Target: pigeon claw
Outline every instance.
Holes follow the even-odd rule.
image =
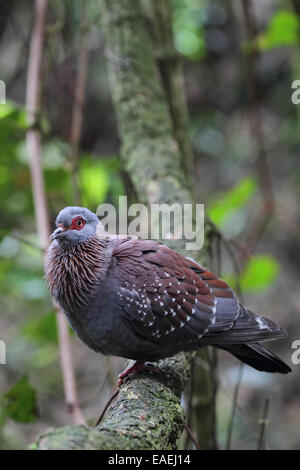
[[[159,372],[159,371],[156,367],[149,365],[145,364],[145,362],[141,361],[136,361],[133,365],[125,370],[120,374],[119,375],[118,387],[119,387],[123,384],[124,380],[131,378],[131,379],[138,375],[140,371],[145,370],[153,372]]]

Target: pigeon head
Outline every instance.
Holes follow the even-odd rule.
[[[58,215],[56,219],[56,227],[57,227],[50,237],[50,241],[56,240],[60,243],[72,245],[82,242],[95,235],[97,226],[100,222],[96,214],[85,208],[81,207],[65,207]]]

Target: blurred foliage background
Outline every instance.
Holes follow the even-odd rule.
[[[299,25],[300,1],[253,0],[256,29],[253,39],[249,39],[241,0],[234,2],[219,0],[174,0],[174,31],[176,47],[184,62],[186,93],[190,116],[190,132],[194,153],[193,172],[195,200],[205,204],[206,213],[232,244],[240,270],[239,280],[231,258],[222,251],[221,275],[243,291],[244,300],[251,309],[266,314],[288,330],[289,338],[272,346],[290,363],[292,341],[300,337],[299,311],[300,307],[299,278],[300,255],[299,234],[299,211],[300,173],[299,166],[300,132],[299,107],[291,102],[293,80],[300,79]],[[34,215],[29,167],[25,144],[26,119],[24,110],[29,42],[33,23],[33,1],[27,0],[21,2],[1,0],[0,5],[0,79],[6,82],[6,104],[0,104],[0,339],[6,342],[7,364],[0,367],[0,449],[25,448],[40,431],[71,422],[64,403],[54,312],[43,277],[43,254],[39,248]],[[101,10],[97,2],[83,2],[79,0],[50,0],[44,57],[42,114],[40,118],[43,140],[43,168],[52,226],[59,209],[74,202],[71,153],[69,140],[77,62],[82,40],[82,16],[87,15],[89,62],[79,160],[79,181],[83,205],[93,210],[104,201],[117,205],[119,196],[130,192],[130,185],[119,161],[119,144],[106,67],[106,51],[99,22]],[[256,448],[264,400],[270,396],[267,448],[300,449],[300,389],[299,372],[294,365],[294,373],[284,377],[259,373],[249,368],[244,368],[232,438],[232,448]],[[81,403],[86,417],[93,422],[100,413],[125,362],[117,358],[105,358],[92,352],[73,335],[72,347]],[[257,143],[251,129],[251,79],[247,65],[253,49],[257,55],[255,73],[259,80],[261,95],[259,99],[265,153],[269,161],[273,187],[274,211],[252,257],[248,252],[247,233],[263,203],[260,176],[256,169]],[[225,447],[234,389],[238,373],[238,362],[225,353],[219,360],[218,437],[220,447]]]

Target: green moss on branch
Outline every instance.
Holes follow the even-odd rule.
[[[97,428],[87,428],[83,426],[68,426],[51,430],[39,436],[31,446],[32,450],[74,450],[78,449],[89,450],[134,450],[167,449],[174,448],[183,428],[184,420],[184,413],[180,404],[180,397],[188,379],[189,373],[189,354],[180,353],[174,357],[161,361],[157,365],[161,372],[152,374],[146,371],[122,386],[117,400],[110,408],[107,415]]]
[[[122,159],[135,187],[140,200],[150,204],[162,202],[171,203],[180,202],[191,203],[191,197],[182,168],[182,160],[178,143],[173,134],[173,126],[169,108],[159,70],[157,66],[152,27],[150,20],[139,1],[133,2],[129,0],[102,0],[103,24],[107,49],[108,64],[111,81],[111,89],[117,115],[120,136],[122,140]]]

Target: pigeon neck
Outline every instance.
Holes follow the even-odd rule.
[[[48,254],[48,261],[46,267],[46,277],[51,293],[65,311],[81,308],[88,305],[94,300],[97,289],[106,276],[111,258],[112,248],[109,237],[99,238],[96,234],[94,236],[76,245],[65,246],[57,243],[51,245]]]

